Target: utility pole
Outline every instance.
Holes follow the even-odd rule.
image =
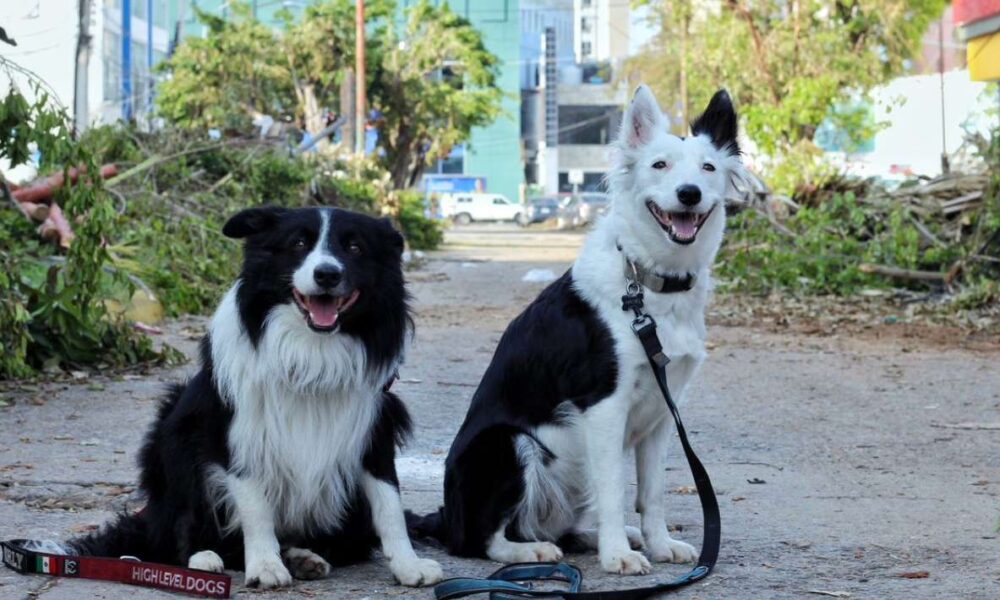
[[[356,57],[355,80],[355,153],[360,156],[364,155],[366,138],[366,82],[365,59],[365,9],[364,0],[357,0],[356,7]]]
[[[77,133],[81,133],[87,126],[89,120],[88,111],[88,76],[92,37],[90,33],[92,0],[79,0],[78,4],[79,14],[79,28],[76,52],[74,99],[74,125]]]
[[[944,26],[944,18],[942,17],[938,24],[939,62],[940,91],[941,103],[941,127],[942,141],[941,166],[943,175],[948,175],[950,172],[950,166],[947,152],[946,133],[945,87],[944,75],[945,67],[945,61],[944,38],[943,34]]]
[[[354,152],[355,148],[355,125],[356,111],[354,107],[356,95],[355,90],[355,81],[353,69],[346,69],[340,89],[340,115],[345,118],[345,123],[341,130],[341,138],[342,148],[349,152]]]

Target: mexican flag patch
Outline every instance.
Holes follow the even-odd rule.
[[[36,569],[38,573],[52,574],[56,574],[58,567],[58,559],[54,557],[42,556],[38,556],[36,559]]]

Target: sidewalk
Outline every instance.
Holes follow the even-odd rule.
[[[687,598],[802,598],[813,590],[850,593],[852,598],[1000,598],[1000,540],[995,530],[1000,512],[1000,431],[953,428],[956,423],[1000,423],[1000,355],[828,337],[797,337],[735,327],[710,327],[711,355],[682,408],[694,444],[716,483],[723,515],[723,552],[715,575],[676,596]],[[406,507],[418,512],[434,510],[440,502],[444,457],[473,391],[507,322],[545,285],[520,281],[529,268],[547,268],[560,275],[573,257],[579,236],[492,229],[449,234],[451,245],[409,276],[417,310],[417,335],[396,388],[415,418],[415,437],[397,462]],[[44,384],[5,395],[14,405],[0,409],[0,536],[60,539],[79,534],[124,508],[134,506],[135,456],[163,386],[191,372],[194,365],[118,380],[91,378],[72,384]],[[242,573],[233,574],[236,597],[433,598],[430,591],[398,587],[380,558],[369,564],[336,570],[328,580],[297,583],[290,591],[262,592],[242,588]],[[171,594],[115,584],[24,576],[0,568],[0,599],[177,598]],[[700,545],[700,509],[678,444],[669,455],[669,519],[681,539]],[[685,566],[656,565],[652,576],[632,578],[602,575],[594,555],[567,557],[584,568],[586,590],[643,586],[684,573]],[[446,575],[487,575],[499,566],[488,561],[457,560],[429,547],[417,551],[442,562]],[[165,338],[192,355],[203,318],[171,323]],[[899,575],[927,570],[927,579],[906,579]]]

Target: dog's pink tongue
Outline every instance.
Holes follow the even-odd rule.
[[[318,327],[326,328],[334,326],[339,316],[338,309],[338,305],[335,299],[331,297],[318,296],[314,296],[309,298],[308,306],[312,323]]]
[[[671,221],[675,234],[683,238],[689,238],[694,236],[697,231],[697,216],[692,213],[671,213]]]

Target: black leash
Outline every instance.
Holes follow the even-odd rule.
[[[561,598],[565,600],[642,600],[692,584],[708,576],[717,562],[721,537],[721,521],[718,503],[708,474],[690,444],[678,410],[668,388],[666,369],[669,361],[656,334],[656,321],[644,310],[642,286],[636,269],[630,260],[626,262],[632,269],[632,273],[626,272],[627,284],[626,293],[622,298],[623,311],[633,311],[635,318],[630,326],[642,345],[662,395],[672,416],[693,477],[702,507],[704,527],[702,547],[697,565],[689,572],[673,580],[642,588],[610,591],[581,592],[582,574],[578,567],[564,563],[527,563],[507,565],[485,579],[455,578],[444,580],[434,588],[436,600],[450,600],[480,593],[489,593],[491,600],[534,598]],[[531,581],[556,581],[565,583],[568,587],[563,590],[540,590],[532,587]],[[672,291],[685,291],[693,287],[694,277],[690,274],[681,279],[686,287],[678,285]]]

